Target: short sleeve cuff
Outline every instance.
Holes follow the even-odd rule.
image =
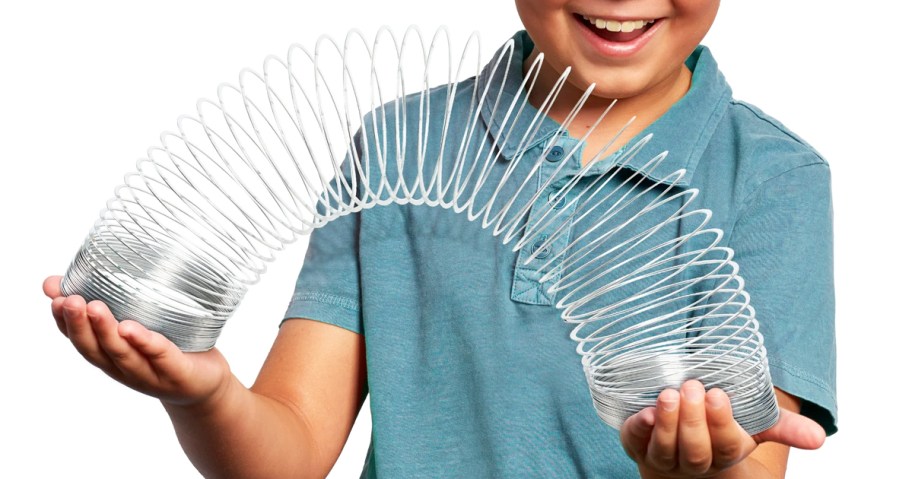
[[[360,311],[357,303],[350,298],[326,293],[300,292],[294,294],[287,309],[282,322],[291,319],[308,319],[335,325],[359,334],[363,334]]]
[[[812,419],[822,426],[828,436],[834,434],[837,430],[837,417],[836,394],[825,382],[814,377],[799,369],[779,361],[770,360],[769,364],[773,384],[778,388],[802,400],[801,414]]]

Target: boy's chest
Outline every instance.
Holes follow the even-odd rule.
[[[397,273],[388,277],[404,283],[400,289],[433,292],[435,297],[425,299],[451,304],[453,308],[477,298],[553,308],[567,294],[605,296],[591,305],[617,301],[643,287],[642,282],[613,288],[606,294],[597,294],[603,286],[633,274],[657,255],[656,248],[675,249],[675,240],[682,235],[682,223],[676,220],[685,198],[681,197],[660,204],[665,188],[651,190],[635,184],[630,173],[620,172],[606,181],[588,177],[566,189],[566,180],[557,181],[534,197],[530,194],[520,200],[531,205],[523,216],[504,215],[499,222],[493,208],[487,218],[492,223],[483,228],[486,214],[472,211],[479,216],[470,222],[468,212],[438,207],[389,205],[363,213],[360,241],[362,261],[385,264]]]

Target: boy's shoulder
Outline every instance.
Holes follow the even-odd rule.
[[[374,118],[383,119],[391,125],[397,124],[404,128],[414,128],[423,123],[423,119],[429,119],[438,123],[449,116],[445,113],[471,112],[475,104],[473,92],[477,78],[473,77],[456,82],[439,84],[426,89],[413,92],[385,101],[365,114],[362,120],[364,124],[368,124]]]
[[[797,168],[815,165],[828,168],[828,163],[822,154],[801,137],[778,120],[755,105],[742,100],[731,98],[729,105],[727,119],[727,126],[717,133],[727,134],[727,140],[734,142],[737,146],[739,161],[744,163],[741,167],[754,168],[769,175],[779,174]]]
[[[812,182],[821,187],[830,181],[829,165],[822,155],[805,140],[782,123],[753,104],[732,98],[730,94],[719,103],[719,120],[713,127],[705,147],[695,154],[700,158],[693,165],[693,180],[691,184],[709,194],[710,191],[730,191],[732,195],[728,200],[742,205],[762,191],[775,192],[784,184],[798,182]],[[713,209],[722,208],[717,204]]]

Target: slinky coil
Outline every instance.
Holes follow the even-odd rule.
[[[616,164],[583,185],[577,185],[597,161],[591,161],[558,189],[554,204],[575,202],[576,213],[569,219],[558,219],[553,208],[532,216],[532,204],[568,166],[568,153],[541,187],[534,182],[549,150],[574,119],[594,89],[590,86],[526,174],[511,165],[502,176],[490,175],[496,151],[481,149],[468,140],[481,129],[494,139],[519,138],[522,146],[538,131],[569,74],[569,67],[558,80],[529,126],[516,126],[522,95],[504,95],[505,82],[495,74],[488,83],[456,80],[480,73],[480,44],[476,35],[469,37],[455,66],[448,32],[440,28],[429,43],[413,28],[401,40],[384,28],[371,43],[360,33],[351,31],[342,44],[321,36],[312,52],[295,44],[285,58],[267,57],[262,72],[243,69],[237,85],[220,84],[216,101],[199,100],[195,116],[180,116],[176,133],[165,133],[118,189],[95,224],[62,281],[62,292],[104,301],[119,320],[132,319],[166,336],[186,352],[210,349],[246,291],[285,245],[343,215],[390,203],[443,207],[476,220],[515,251],[532,244],[530,259],[555,246],[555,239],[572,229],[572,241],[539,268],[565,322],[575,324],[570,335],[576,341],[596,411],[601,419],[617,429],[629,415],[654,404],[659,391],[693,378],[729,393],[736,419],[750,435],[771,427],[779,418],[759,326],[732,250],[721,246],[722,231],[708,227],[711,211],[690,207],[699,191],[678,186],[683,170],[659,182],[648,179],[667,152],[636,169],[629,164],[650,137],[628,147]],[[473,98],[492,99],[506,111],[505,121],[495,130],[479,121],[480,100],[467,117],[453,117],[452,103],[460,88],[471,88]],[[511,40],[499,51],[493,70],[507,71],[515,44]],[[539,54],[522,80],[521,88],[530,91],[544,60]],[[445,91],[446,103],[430,103],[431,91]],[[587,216],[592,226],[581,232],[572,228]],[[504,187],[513,174],[520,175],[518,188]],[[573,187],[583,188],[578,196],[562,201]],[[417,115],[405,105],[418,102]],[[601,158],[611,142],[592,159]]]

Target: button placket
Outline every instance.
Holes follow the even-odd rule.
[[[574,163],[575,158],[569,158],[563,169],[564,173],[553,181],[535,201],[529,215],[533,223],[543,216],[548,215],[539,225],[549,223],[545,228],[537,232],[537,237],[521,249],[514,272],[511,298],[516,301],[529,304],[548,305],[553,303],[553,295],[546,291],[559,279],[558,275],[543,283],[538,282],[547,271],[560,264],[562,257],[554,257],[566,248],[570,240],[570,230],[563,231],[555,237],[556,232],[574,212],[576,204],[568,206],[575,196],[575,188],[561,193],[561,189],[567,182],[565,177],[570,176],[578,169]],[[575,146],[575,139],[561,138],[544,155],[546,161],[542,162],[538,177],[539,189],[547,181],[568,152]],[[543,150],[529,150],[526,154],[539,156]],[[547,263],[549,265],[541,272],[536,271]]]

